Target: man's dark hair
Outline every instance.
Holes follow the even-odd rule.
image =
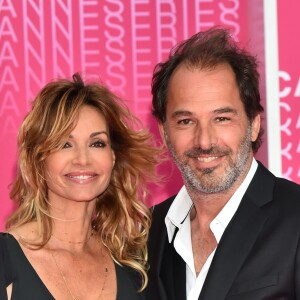
[[[155,66],[152,82],[152,96],[153,114],[158,121],[162,123],[166,122],[166,112],[168,87],[171,76],[177,67],[184,64],[191,68],[207,69],[210,70],[221,64],[228,64],[232,69],[235,75],[241,99],[243,103],[247,116],[251,123],[255,117],[264,110],[260,102],[261,101],[259,89],[259,74],[257,70],[257,62],[256,58],[243,49],[240,48],[227,29],[215,27],[206,31],[197,33],[190,38],[180,43],[171,50],[167,61],[159,63]],[[262,142],[263,128],[260,128],[260,132],[256,141],[252,142],[252,148],[254,153],[256,153]]]

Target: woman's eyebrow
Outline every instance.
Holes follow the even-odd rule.
[[[105,131],[98,131],[100,132],[95,132],[91,133],[90,138],[91,136],[91,138],[101,134],[106,134],[108,137],[108,133]]]
[[[92,138],[98,135],[103,134],[107,135],[108,137],[108,133],[105,131],[96,131],[98,132],[94,132],[90,134],[91,139]],[[73,138],[75,137],[71,134],[70,133],[69,138]]]

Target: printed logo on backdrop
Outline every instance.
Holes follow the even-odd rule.
[[[281,126],[282,148],[283,176],[296,182],[300,182],[300,108],[300,72],[295,72],[295,70],[291,70],[290,72],[286,71],[280,71],[279,75],[280,81],[280,95],[281,103],[280,101],[281,113]]]
[[[21,113],[18,101],[20,97],[20,92],[21,88],[20,83],[15,76],[20,71],[20,64],[17,52],[20,47],[20,42],[18,34],[16,30],[17,22],[17,13],[11,2],[0,1],[0,57],[0,132],[0,136],[3,141],[11,136],[15,138],[18,126],[18,117],[20,117]]]
[[[300,3],[298,0],[291,0],[288,5],[284,0],[277,0],[278,24],[279,59],[280,108],[281,115],[282,167],[282,176],[300,184],[300,54],[300,43],[299,39],[300,33],[299,19]]]
[[[230,1],[209,1],[205,0],[191,1],[173,1],[167,0],[161,1],[138,0],[130,1],[130,5],[126,5],[124,1],[106,1],[100,12],[100,26],[102,32],[97,33],[104,42],[99,59],[101,72],[104,76],[109,87],[130,101],[131,107],[147,125],[152,121],[149,117],[151,95],[150,88],[153,69],[156,63],[165,59],[171,48],[181,40],[186,38],[199,30],[204,30],[214,25],[221,24],[231,28],[236,37],[240,34],[239,13],[240,6],[238,0]],[[84,68],[89,75],[94,71],[90,68]],[[95,72],[95,76],[100,73]]]

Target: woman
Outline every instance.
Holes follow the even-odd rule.
[[[84,84],[79,74],[74,74],[73,81],[61,80],[47,84],[36,97],[31,111],[25,119],[21,127],[18,140],[19,150],[18,174],[10,195],[18,203],[18,208],[8,220],[7,224],[8,232],[0,234],[0,247],[7,258],[4,262],[5,280],[9,284],[7,288],[8,298],[13,300],[54,299],[127,299],[143,299],[143,290],[147,283],[147,254],[146,245],[150,220],[149,211],[140,199],[145,197],[147,179],[154,179],[158,154],[158,150],[151,145],[149,134],[144,130],[136,131],[132,130],[138,123],[118,98],[107,89],[97,84]]]

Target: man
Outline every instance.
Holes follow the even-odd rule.
[[[155,70],[152,84],[153,104],[153,112],[159,123],[161,135],[182,175],[184,185],[177,195],[154,207],[153,220],[149,241],[149,284],[147,290],[149,300],[187,300],[203,299],[207,300],[234,299],[244,300],[275,299],[300,299],[300,185],[275,177],[260,163],[253,158],[260,145],[263,131],[260,125],[260,113],[264,110],[260,104],[259,83],[256,59],[238,46],[227,31],[218,27],[195,35],[175,48],[166,62],[158,64]]]

